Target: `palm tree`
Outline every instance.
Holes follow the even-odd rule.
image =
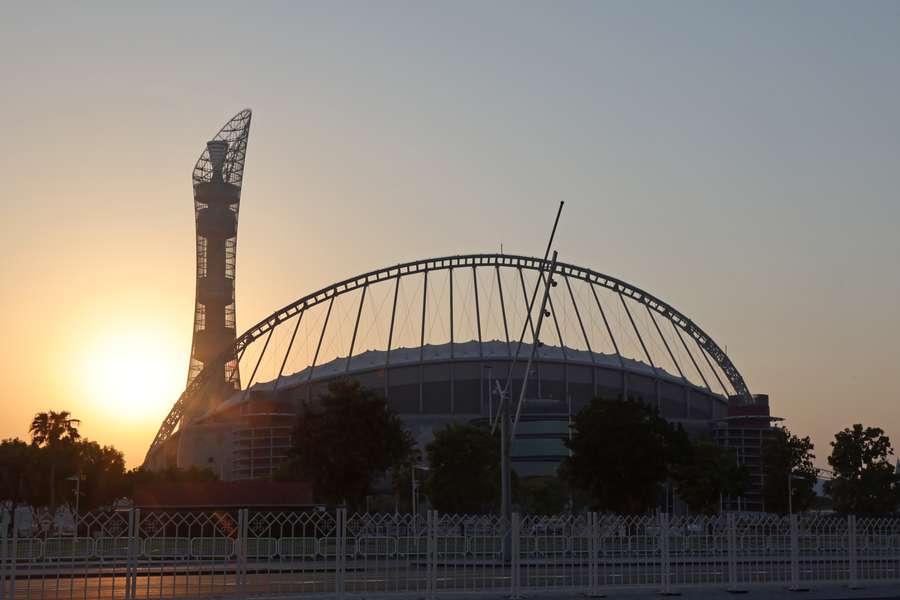
[[[47,449],[50,465],[50,494],[49,501],[51,514],[55,514],[56,463],[59,458],[59,451],[64,445],[73,443],[81,437],[76,426],[80,424],[80,420],[72,418],[69,411],[56,412],[52,410],[48,412],[42,412],[35,415],[29,429],[34,446]]]
[[[81,437],[76,426],[80,424],[80,420],[72,418],[69,411],[56,412],[52,411],[37,413],[33,419],[29,431],[32,437],[32,443],[40,447],[47,446],[54,447],[64,440],[75,441]]]

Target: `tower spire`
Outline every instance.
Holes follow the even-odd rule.
[[[208,142],[193,170],[193,186],[196,228],[196,297],[192,347],[187,381],[188,385],[205,369],[211,376],[205,379],[213,386],[201,401],[195,402],[186,411],[184,417],[188,421],[201,414],[224,397],[229,391],[240,388],[240,378],[236,357],[222,357],[236,340],[235,273],[237,229],[243,171],[251,117],[249,108],[237,114]]]

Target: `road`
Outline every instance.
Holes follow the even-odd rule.
[[[220,597],[252,595],[327,595],[336,592],[338,578],[335,564],[321,561],[248,563],[245,573],[236,574],[233,563],[145,563],[137,566],[132,577],[128,579],[124,565],[87,568],[75,564],[17,570],[14,596],[10,594],[13,581],[7,580],[2,600],[112,600],[215,596]],[[352,595],[391,593],[423,597],[428,589],[428,569],[424,563],[394,560],[368,561],[349,561],[343,573],[344,591]],[[512,575],[510,566],[499,562],[439,562],[435,568],[434,583],[436,592],[460,593],[493,592],[500,594],[511,590]],[[591,571],[585,563],[566,561],[529,561],[519,567],[520,588],[527,593],[543,591],[568,591],[572,594],[589,589]],[[596,579],[602,588],[657,590],[663,588],[659,562],[626,562],[600,564]],[[673,562],[670,566],[670,585],[676,590],[704,585],[724,590],[729,582],[727,561],[718,560]],[[774,584],[785,588],[790,582],[790,563],[783,560],[762,561],[736,565],[736,579],[746,588]],[[845,561],[823,562],[801,564],[801,580],[806,582],[847,581],[849,575]],[[900,581],[900,560],[859,563],[860,577]],[[133,579],[133,594],[126,594],[129,579]]]

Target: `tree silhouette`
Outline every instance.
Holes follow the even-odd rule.
[[[637,401],[608,400],[597,398],[574,417],[571,438],[564,442],[572,452],[563,462],[560,472],[572,487],[584,491],[589,498],[593,509],[624,514],[638,514],[646,512],[656,506],[662,484],[670,474],[670,465],[677,460],[682,460],[689,443],[683,430],[675,429],[661,417],[656,410]]]
[[[675,492],[688,506],[692,512],[710,515],[719,513],[721,497],[738,497],[746,493],[750,483],[750,474],[746,467],[738,465],[733,450],[721,447],[706,439],[701,438],[693,441],[681,460],[676,460],[671,467],[671,476],[675,484]]]
[[[515,490],[516,501],[526,513],[541,515],[556,515],[565,511],[570,499],[571,492],[563,480],[556,476],[532,476],[520,478]]]
[[[82,479],[80,487],[82,496],[80,503],[80,510],[89,511],[100,507],[109,506],[115,501],[128,495],[125,466],[123,454],[112,446],[101,446],[97,442],[82,440],[77,443],[78,458],[77,465],[79,475]]]
[[[33,419],[29,429],[33,445],[44,450],[49,468],[49,506],[51,515],[55,514],[56,506],[56,488],[58,484],[57,473],[59,464],[66,458],[72,458],[65,455],[74,449],[74,444],[80,437],[77,427],[81,421],[72,418],[70,411],[56,412],[52,411],[37,413]]]
[[[49,446],[54,446],[66,441],[73,442],[81,437],[77,428],[81,421],[71,417],[71,413],[67,411],[56,412],[52,411],[37,413],[33,419],[29,429],[32,439],[32,443],[40,447]]]
[[[9,503],[11,510],[12,518],[11,527],[15,527],[17,507],[32,504],[38,484],[39,465],[38,448],[17,438],[3,440],[0,444],[0,504]]]
[[[345,379],[330,383],[326,394],[321,397],[322,411],[308,414],[301,418],[293,433],[293,443],[288,462],[276,476],[280,479],[304,480],[312,484],[314,493],[321,501],[335,504],[342,502],[357,508],[364,506],[366,497],[371,494],[376,481],[410,460],[415,440],[379,393],[361,386],[357,380]]]
[[[835,435],[835,440],[831,442],[832,452],[828,461],[834,472],[834,479],[825,483],[825,491],[831,495],[835,511],[853,513],[883,513],[895,511],[900,499],[900,477],[895,472],[895,468],[889,458],[893,453],[889,437],[885,435],[882,429],[875,427],[865,427],[856,423],[852,428],[846,428]]]
[[[500,447],[499,436],[493,434],[485,427],[452,423],[435,432],[433,440],[426,445],[426,453],[430,469],[425,480],[425,491],[433,507],[441,512],[464,513],[481,513],[494,510],[499,503],[500,495]]]
[[[795,511],[805,511],[813,505],[816,497],[814,488],[818,477],[818,470],[814,465],[813,445],[809,437],[800,438],[792,433],[785,427],[775,427],[769,437],[764,440],[762,452],[763,474],[763,492],[764,504],[767,511],[785,514],[791,509]],[[788,489],[791,493],[790,503],[788,499]]]

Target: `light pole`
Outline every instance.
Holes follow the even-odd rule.
[[[79,517],[80,495],[80,491],[81,473],[76,474],[67,478],[68,481],[76,481],[75,496],[75,500],[74,531],[74,537],[77,537],[78,523]]]
[[[792,504],[792,491],[793,473],[791,469],[789,469],[788,474],[788,487],[787,491],[788,495],[788,501],[789,515],[793,515]]]
[[[788,471],[788,501],[789,515],[793,514],[792,504],[793,486],[793,480],[803,480],[803,476],[795,475],[792,468]]]
[[[415,476],[416,469],[429,472],[430,468],[426,466],[416,465],[415,463],[411,463],[411,489],[412,511],[414,519],[417,514],[417,493],[419,485],[416,481]]]
[[[496,381],[499,403],[496,421],[492,419],[491,430],[492,435],[496,431],[498,424],[500,429],[501,461],[501,502],[500,510],[501,516],[506,523],[511,523],[511,468],[510,461],[511,445],[527,388],[529,374],[538,348],[541,344],[540,339],[541,326],[545,316],[549,317],[551,312],[546,309],[551,287],[557,285],[553,279],[557,261],[557,252],[554,250],[548,270],[545,268],[556,232],[564,202],[560,202],[545,252],[538,271],[538,277],[529,302],[526,296],[527,314],[523,324],[514,356],[508,366],[505,386]],[[533,326],[531,350],[525,370],[514,417],[512,417],[511,396],[514,371],[529,325]],[[539,311],[537,325],[532,324],[532,311],[542,284],[546,287]]]

